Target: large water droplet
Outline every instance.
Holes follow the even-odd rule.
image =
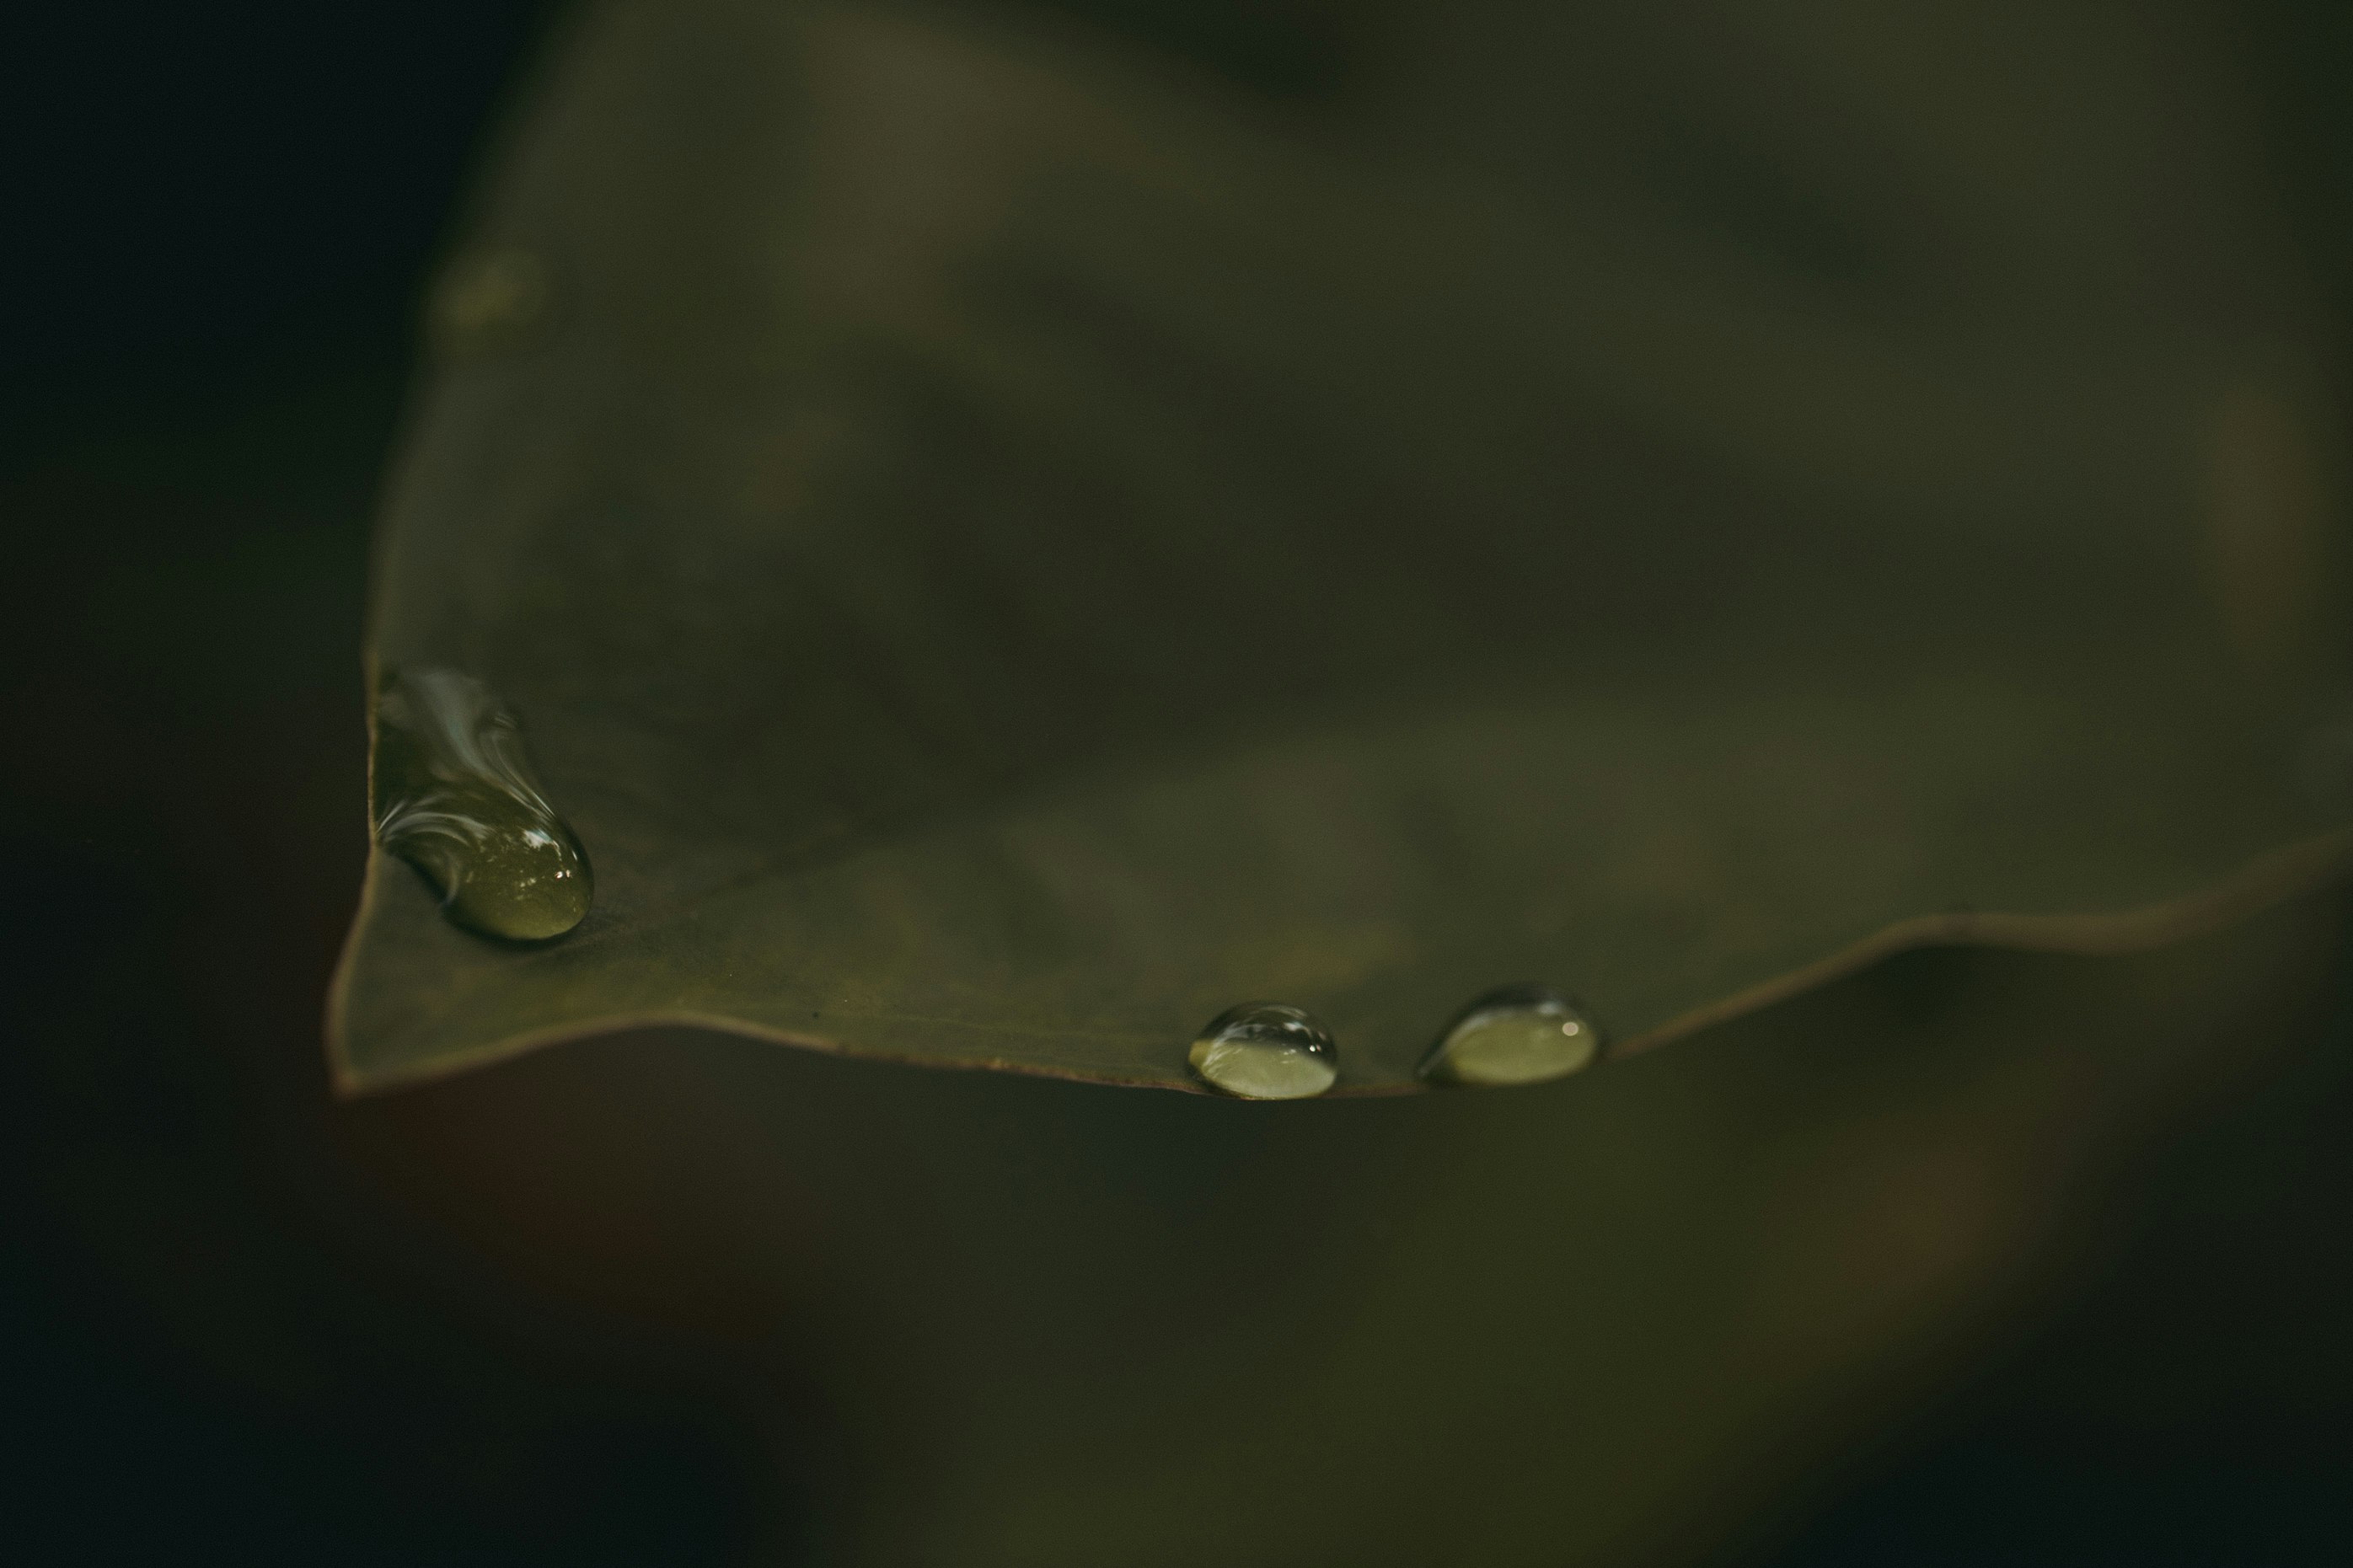
[[[1187,1058],[1195,1071],[1211,1086],[1229,1095],[1252,1100],[1284,1100],[1311,1097],[1326,1091],[1336,1079],[1336,1048],[1328,1032],[1305,1010],[1280,1004],[1254,1003],[1236,1006],[1212,1020],[1192,1045]]]
[[[450,921],[479,932],[510,940],[546,940],[571,931],[588,911],[594,889],[589,864],[575,836],[543,796],[528,768],[519,724],[485,684],[456,670],[427,668],[401,672],[385,686],[376,703],[372,786],[375,836],[384,847],[416,867],[437,889]]]
[[[1505,1086],[1533,1083],[1575,1072],[1591,1063],[1599,1045],[1598,1031],[1566,997],[1543,986],[1519,985],[1491,992],[1468,1007],[1423,1061],[1420,1075],[1436,1081],[1472,1086]]]

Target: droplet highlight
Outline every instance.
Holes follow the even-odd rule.
[[[377,699],[372,782],[375,832],[379,844],[417,868],[440,896],[444,912],[453,922],[483,935],[515,941],[544,941],[570,931],[586,916],[593,899],[593,875],[575,834],[543,797],[529,768],[519,722],[485,683],[456,670],[427,668],[402,672],[387,683]]]
[[[1281,1004],[1251,1003],[1234,1007],[1209,1022],[1190,1047],[1188,1061],[1200,1079],[1224,1094],[1250,1100],[1289,1100],[1319,1096],[1337,1079],[1336,1048],[1330,1034],[1306,1010]]]
[[[1540,985],[1515,985],[1483,994],[1460,1016],[1423,1061],[1419,1075],[1435,1082],[1478,1087],[1503,1087],[1535,1083],[1575,1073],[1591,1063],[1599,1047],[1599,1031],[1563,994]]]

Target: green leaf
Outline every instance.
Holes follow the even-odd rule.
[[[378,851],[332,1004],[332,1048],[348,1087],[408,1080],[602,1029],[680,1021],[871,1056],[1182,1089],[1195,1032],[1250,999],[1305,1007],[1337,1040],[1338,1092],[1398,1091],[1473,997],[1511,984],[1567,993],[1621,1055],[1916,942],[1974,940],[2094,951],[2171,939],[2336,872],[2353,786],[2332,423],[2296,262],[2240,193],[2258,185],[2226,95],[2171,93],[2211,68],[2185,38],[2043,58],[2019,88],[2022,32],[1945,61],[1952,93],[1891,96],[1893,35],[1685,38],[1531,9],[1518,31],[1443,7],[1398,24],[1325,96],[1274,99],[1096,38],[866,9],[702,4],[596,10],[559,54],[433,304],[437,354],[385,503],[370,652],[378,684],[438,668],[485,681],[522,722],[540,786],[594,861],[596,904],[568,937],[507,946],[445,921],[427,882]],[[1742,93],[1764,50],[1788,99]]]

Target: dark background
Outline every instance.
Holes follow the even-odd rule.
[[[691,1348],[487,1272],[368,1179],[372,1111],[330,1099],[318,1042],[319,1003],[364,858],[358,632],[370,492],[406,380],[417,297],[477,147],[545,23],[542,7],[489,0],[169,5],[86,0],[13,17],[0,63],[0,1552],[36,1563],[694,1563],[791,1550],[806,1507]],[[2158,1157],[2095,1278],[2016,1335],[1963,1393],[1850,1462],[1826,1508],[1782,1520],[1735,1555],[1743,1563],[2322,1563],[2353,1535],[2353,1015]],[[2274,115],[2278,170],[2323,268],[2353,287],[2353,144],[2335,100],[2353,58],[2353,7],[2274,5],[2243,13]],[[1155,43],[1274,81],[1311,83],[1334,65],[1309,9],[1096,7]]]

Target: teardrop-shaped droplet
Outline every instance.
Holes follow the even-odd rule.
[[[1336,1049],[1329,1033],[1305,1010],[1280,1004],[1254,1003],[1236,1006],[1212,1020],[1192,1045],[1187,1058],[1195,1071],[1208,1084],[1227,1094],[1252,1100],[1284,1100],[1312,1097],[1326,1091],[1336,1079]]]
[[[1537,1082],[1576,1072],[1591,1063],[1599,1042],[1596,1028],[1562,994],[1541,986],[1519,985],[1488,993],[1465,1010],[1423,1062],[1420,1075],[1434,1081],[1472,1086],[1509,1086]]]
[[[484,683],[454,670],[427,668],[402,672],[387,684],[377,700],[372,783],[375,835],[385,848],[416,867],[434,887],[450,921],[484,935],[534,942],[562,935],[579,923],[590,907],[594,887],[589,864],[575,837],[541,794],[527,764],[519,724]]]

